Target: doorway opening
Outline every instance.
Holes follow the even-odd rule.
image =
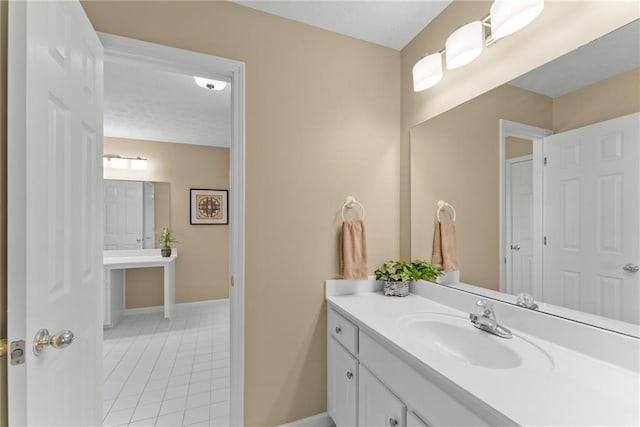
[[[224,201],[229,203],[227,221],[229,225],[228,242],[229,277],[228,282],[228,303],[195,303],[188,311],[191,316],[181,316],[179,309],[177,315],[181,322],[198,323],[203,329],[191,334],[190,340],[201,340],[201,350],[194,349],[189,381],[185,384],[185,368],[178,368],[172,377],[156,373],[155,384],[163,383],[162,377],[168,378],[167,383],[175,386],[171,392],[168,387],[156,415],[160,416],[171,414],[171,405],[184,406],[184,417],[202,417],[206,406],[211,420],[218,419],[234,425],[243,425],[243,361],[244,238],[244,63],[106,34],[99,34],[105,53],[105,63],[117,66],[131,66],[191,77],[204,77],[228,83],[227,90],[230,97],[230,127],[228,157],[228,190],[231,195]],[[225,367],[224,358],[205,343],[224,342],[225,333],[229,336],[230,367]],[[227,369],[230,394],[224,409],[225,379],[213,379],[215,369],[222,376]],[[203,379],[206,374],[213,378],[206,392]],[[136,404],[138,409],[144,413],[143,395]],[[147,408],[153,413],[158,403],[149,402]],[[215,228],[215,225],[193,226],[190,217],[191,232],[196,227]],[[172,396],[178,392],[187,388],[185,396]],[[196,369],[205,368],[204,363],[210,368],[199,374]],[[148,389],[150,396],[158,396],[159,392]],[[156,235],[161,225],[156,215]],[[110,410],[117,409],[117,401],[113,401]],[[140,418],[140,414],[129,418],[132,422]],[[108,148],[108,138],[105,138],[105,155]],[[191,203],[185,196],[181,193],[180,198]],[[202,187],[194,181],[193,188]],[[174,223],[176,219],[170,218],[169,223]],[[169,358],[165,356],[164,363],[168,363]],[[212,164],[211,169],[220,169]],[[178,242],[181,236],[175,235]],[[229,417],[225,421],[226,411]],[[210,408],[217,408],[217,413]]]

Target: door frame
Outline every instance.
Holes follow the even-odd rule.
[[[505,237],[505,245],[512,240],[512,215],[513,213],[511,207],[511,183],[511,166],[516,163],[533,160],[533,155],[526,155],[505,160],[505,220],[506,224]],[[513,252],[510,250],[506,250],[505,255],[505,292],[511,294],[512,294],[512,284],[511,275],[509,271],[509,267],[512,267],[512,260]]]
[[[533,261],[534,265],[533,284],[534,289],[541,289],[543,268],[543,184],[543,169],[544,165],[543,138],[552,135],[554,131],[508,120],[500,119],[499,124],[499,243],[499,291],[506,293],[506,272],[507,235],[506,212],[506,137],[515,137],[532,140],[533,153],[533,218]]]
[[[98,35],[103,45],[105,61],[152,67],[157,70],[211,78],[231,83],[231,123],[230,170],[230,190],[233,196],[229,198],[230,236],[229,242],[230,274],[230,349],[232,361],[230,371],[230,425],[244,425],[244,295],[245,261],[245,63],[239,61],[166,46],[99,32]]]

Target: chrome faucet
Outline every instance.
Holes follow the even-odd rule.
[[[470,313],[469,317],[473,325],[477,328],[503,338],[512,338],[512,334],[510,330],[498,324],[495,315],[492,304],[485,300],[481,299],[476,302],[477,313]]]

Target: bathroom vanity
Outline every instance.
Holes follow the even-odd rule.
[[[327,402],[328,412],[337,426],[378,426],[403,427],[449,425],[638,425],[640,421],[640,378],[638,366],[640,343],[638,339],[494,301],[497,321],[511,330],[513,338],[505,339],[474,328],[469,319],[479,297],[459,290],[422,282],[412,284],[411,294],[406,298],[384,297],[375,281],[327,280],[326,285],[327,310],[328,391]]]
[[[173,248],[171,257],[161,257],[159,249],[120,250],[104,251],[103,263],[104,267],[104,304],[103,327],[114,327],[123,315],[126,305],[125,297],[126,279],[126,270],[133,268],[163,267],[164,317],[170,319],[175,302],[175,261],[177,257],[177,249]]]

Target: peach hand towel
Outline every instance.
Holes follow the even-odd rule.
[[[435,226],[433,244],[432,263],[446,271],[455,271],[459,270],[458,261],[457,244],[455,228],[455,223],[451,220],[444,220],[439,222],[437,220]]]
[[[367,257],[366,236],[364,223],[361,219],[356,221],[347,221],[343,222],[339,245],[340,259],[340,270],[341,276],[345,279],[367,279],[368,275]]]

